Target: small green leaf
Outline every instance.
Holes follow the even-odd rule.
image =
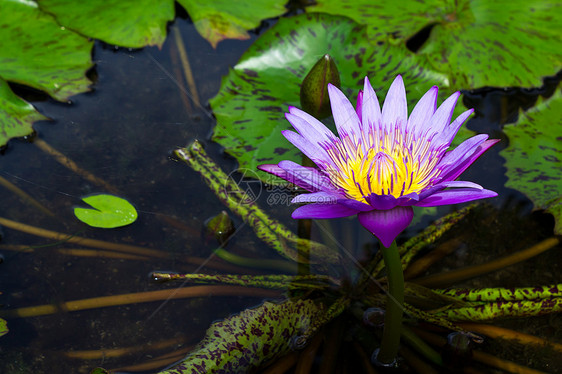
[[[0,337],[8,333],[9,331],[8,327],[7,326],[7,322],[4,320],[0,318]]]
[[[174,0],[97,0],[79,1],[57,0],[38,0],[39,5],[42,10],[53,15],[60,25],[78,32],[83,35],[104,41],[104,42],[130,48],[139,48],[149,45],[162,46],[166,36],[166,24],[174,19]]]
[[[11,1],[1,0],[0,5],[0,77],[4,79],[33,87],[46,92],[55,99],[65,101],[70,96],[87,91],[90,83],[85,74],[88,69],[92,67],[91,52],[93,42],[82,36],[59,25],[53,17],[41,11],[33,1]]]
[[[112,195],[100,194],[91,196],[81,199],[95,209],[91,209],[75,207],[74,212],[77,218],[90,226],[102,228],[112,228],[124,226],[133,223],[137,218],[137,211],[129,202],[121,198]]]
[[[198,32],[216,48],[217,44],[222,40],[231,38],[244,40],[251,36],[245,31],[257,28],[262,20],[279,16],[286,12],[284,5],[288,0],[264,0],[256,1],[251,3],[251,10],[246,2],[240,2],[229,0],[177,0],[186,10],[189,14]]]
[[[32,105],[26,102],[14,94],[7,83],[0,78],[0,147],[5,146],[9,139],[24,136],[29,134],[33,131],[32,126],[33,122],[47,118],[38,113]]]
[[[208,329],[205,337],[185,359],[173,367],[159,374],[224,373],[247,373],[269,361],[289,352],[293,347],[293,342],[296,338],[308,334],[311,326],[315,320],[323,315],[325,309],[309,300],[299,300],[297,301],[288,301],[278,304],[267,302],[256,308],[243,311],[239,314],[215,323]]]
[[[505,186],[521,191],[534,203],[535,209],[543,209],[554,215],[556,224],[554,233],[562,234],[562,88],[559,88],[550,99],[540,99],[535,106],[521,115],[516,123],[505,126],[504,131],[509,138],[509,146],[499,153],[506,159],[507,176],[508,180]]]

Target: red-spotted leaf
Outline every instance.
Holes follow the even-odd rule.
[[[554,215],[556,224],[555,231],[558,235],[562,234],[562,88],[559,88],[550,99],[540,99],[535,107],[521,114],[516,123],[505,126],[504,130],[509,139],[509,146],[499,153],[506,159],[507,179],[506,186],[523,192],[534,204],[535,209],[543,209]]]
[[[469,89],[487,86],[500,87],[518,86],[523,87],[537,87],[542,85],[542,77],[556,74],[562,67],[562,39],[559,34],[562,27],[562,2],[555,0],[462,0],[458,1],[444,0],[417,1],[413,0],[395,1],[343,0],[317,0],[316,5],[306,9],[310,12],[320,12],[346,16],[367,27],[369,39],[373,41],[385,41],[390,39],[399,44],[404,44],[412,37],[425,28],[432,28],[429,38],[417,53],[423,57],[439,72],[449,77],[451,86],[456,89]]]
[[[312,323],[324,313],[324,308],[309,300],[299,300],[297,301],[288,301],[278,304],[267,302],[256,308],[243,311],[239,314],[215,323],[208,329],[205,337],[197,346],[183,361],[169,369],[159,374],[223,373],[247,373],[269,361],[288,353],[293,347],[293,340],[309,332]]]

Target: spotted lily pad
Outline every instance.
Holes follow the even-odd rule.
[[[10,138],[21,137],[29,134],[33,131],[32,126],[33,122],[39,120],[47,118],[37,112],[32,105],[26,102],[14,94],[7,83],[0,78],[0,146],[6,144]]]
[[[69,96],[87,91],[90,83],[85,74],[92,65],[91,58],[92,41],[59,25],[53,17],[41,11],[34,1],[22,1],[0,0],[0,77],[5,80],[27,85],[46,92],[57,100],[67,100]]]
[[[99,39],[107,43],[125,47],[140,48],[149,45],[155,45],[162,46],[166,36],[166,24],[174,19],[174,0],[97,0],[79,1],[57,0],[38,0],[41,10],[52,14],[60,25],[92,38]]]
[[[504,130],[509,138],[509,146],[499,153],[506,159],[507,179],[506,186],[523,192],[534,204],[535,209],[543,209],[554,215],[556,224],[555,231],[558,235],[562,234],[562,88],[558,88],[555,94],[549,99],[540,99],[535,107],[521,114],[516,123],[505,126]]]
[[[177,0],[188,12],[198,32],[215,48],[220,41],[226,39],[247,39],[250,37],[246,30],[254,29],[259,26],[260,22],[265,19],[279,16],[286,12],[284,5],[288,0],[263,0],[252,2],[250,6],[246,2],[242,2],[229,0],[216,0],[212,1],[204,0]]]
[[[102,228],[112,228],[124,226],[133,223],[137,218],[137,211],[129,202],[121,198],[112,195],[100,194],[81,199],[95,209],[75,207],[74,212],[77,218],[90,226]]]
[[[293,348],[292,343],[300,336],[309,332],[312,322],[322,315],[325,309],[309,300],[300,300],[296,301],[288,301],[278,304],[267,302],[256,308],[246,310],[237,315],[215,323],[208,329],[205,337],[185,359],[173,367],[159,374],[222,373],[247,373],[265,363],[289,352]]]
[[[334,60],[341,74],[341,86],[350,97],[356,97],[365,76],[369,77],[381,101],[385,96],[390,84],[397,74],[402,74],[405,82],[410,110],[426,91],[433,85],[440,86],[440,101],[452,94],[448,87],[449,82],[447,78],[424,64],[423,60],[410,52],[404,46],[381,43],[375,46],[368,39],[365,28],[346,18],[320,14],[302,14],[298,16],[282,19],[258,39],[223,80],[219,94],[210,101],[218,123],[212,139],[224,146],[227,152],[237,158],[241,168],[256,170],[257,164],[274,163],[287,159],[300,162],[303,155],[281,135],[281,130],[291,127],[284,115],[289,105],[300,106],[299,99],[300,86],[304,78],[319,58],[328,53]],[[264,172],[260,177],[265,181],[272,181]],[[461,102],[457,106],[460,112],[464,108]]]
[[[316,0],[317,5],[307,8],[308,12],[323,12],[336,15],[344,15],[367,27],[369,39],[375,41],[384,41],[390,39],[399,44],[404,44],[410,38],[426,27],[432,27],[430,37],[418,52],[438,71],[450,78],[451,87],[458,89],[467,89],[487,86],[502,87],[518,86],[523,87],[537,87],[542,85],[542,77],[556,74],[562,67],[562,40],[559,33],[562,28],[562,2],[555,0],[502,0],[498,1],[480,0],[379,1],[361,0]]]
[[[0,337],[8,333],[9,331],[8,327],[7,326],[7,322],[1,318],[0,319]]]

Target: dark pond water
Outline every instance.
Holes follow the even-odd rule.
[[[10,332],[0,339],[0,372],[8,374],[22,373],[87,373],[96,366],[115,369],[143,363],[161,355],[196,344],[211,322],[260,303],[264,299],[248,295],[204,297],[133,304],[70,312],[61,307],[63,301],[174,288],[174,284],[156,284],[148,276],[152,270],[207,271],[231,271],[186,263],[185,256],[209,258],[216,243],[202,240],[201,231],[205,220],[225,209],[197,174],[185,165],[171,160],[170,151],[195,139],[208,140],[214,121],[206,104],[218,91],[221,79],[253,40],[221,42],[215,51],[198,34],[187,20],[179,20],[170,27],[180,30],[188,52],[202,107],[187,109],[177,82],[178,63],[171,57],[172,37],[162,47],[131,51],[97,43],[94,52],[96,82],[92,93],[76,96],[69,105],[47,100],[33,102],[40,111],[55,120],[36,124],[37,137],[116,189],[118,194],[132,202],[139,211],[139,221],[127,227],[111,230],[89,228],[75,219],[72,209],[84,195],[107,191],[62,165],[32,142],[12,141],[0,161],[0,175],[28,193],[55,213],[54,218],[23,202],[7,189],[1,188],[0,216],[22,223],[67,234],[152,248],[168,254],[168,258],[139,259],[77,256],[59,251],[78,247],[3,227],[0,251],[4,260],[0,267],[1,310],[48,304],[58,307],[54,314],[25,318],[7,318]],[[481,111],[468,126],[504,141],[486,154],[465,173],[465,178],[499,192],[500,196],[480,207],[441,241],[462,236],[462,243],[451,256],[429,269],[430,273],[486,261],[527,247],[549,236],[554,222],[549,216],[531,212],[532,205],[523,195],[505,188],[503,161],[497,152],[507,144],[501,132],[501,123],[515,118],[519,106],[531,105],[539,91],[525,94],[515,91],[492,91],[467,95],[469,100]],[[463,286],[527,286],[560,282],[559,247],[519,265],[459,284]],[[481,349],[548,372],[558,372],[560,363],[552,353],[524,349],[518,346],[486,342]],[[509,320],[499,323],[504,326],[562,342],[561,316],[554,315],[523,320]],[[359,256],[375,247],[374,240],[351,220],[342,220],[336,223],[338,239]],[[247,226],[237,233],[232,249],[248,255],[277,258],[274,252],[258,240]],[[235,168],[235,162],[221,153],[219,146],[206,140],[207,151],[228,172]],[[297,225],[289,219],[292,208],[283,203],[266,208],[295,231]],[[401,240],[413,235],[435,218],[426,216],[402,235]],[[72,351],[106,350],[104,355],[94,352],[92,357],[71,358]],[[111,356],[112,349],[132,347],[131,352]],[[437,211],[439,216],[459,207],[447,207]],[[30,252],[16,251],[7,246],[22,246]],[[266,195],[260,197],[260,205],[267,207]],[[239,218],[233,217],[237,226],[243,226]],[[342,358],[350,354],[342,347]],[[36,94],[21,91],[32,98]]]

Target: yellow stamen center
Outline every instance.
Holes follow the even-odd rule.
[[[390,134],[370,134],[368,139],[357,140],[355,136],[345,136],[331,144],[327,151],[335,165],[328,165],[324,168],[334,185],[340,188],[348,198],[367,203],[366,198],[369,194],[383,195],[391,195],[397,198],[414,192],[418,193],[430,185],[440,172],[436,167],[440,157],[437,157],[438,150],[432,149],[430,140],[426,139],[417,140],[397,130]]]

